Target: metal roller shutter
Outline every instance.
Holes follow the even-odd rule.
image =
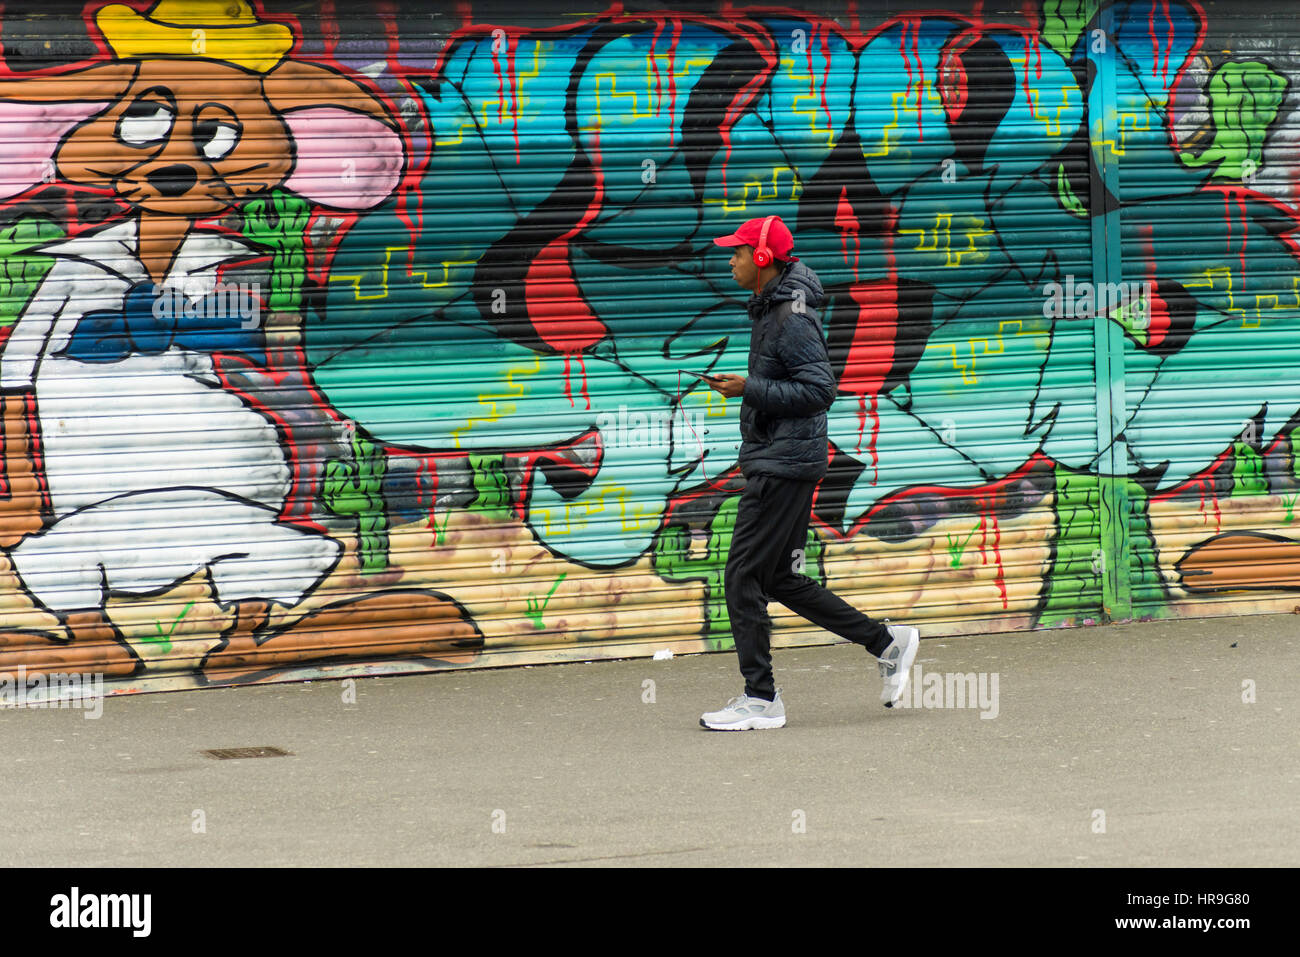
[[[803,567],[860,608],[941,634],[1051,626],[1207,608],[1187,577],[1225,547],[1254,556],[1225,588],[1275,588],[1290,545],[1270,538],[1296,485],[1288,434],[1296,387],[1268,357],[1288,339],[1296,271],[1288,197],[1242,186],[1241,173],[1279,169],[1286,68],[1204,54],[1207,27],[1239,39],[1258,27],[1182,0],[956,4],[868,3],[683,13],[648,8],[577,16],[549,4],[284,1],[99,3],[3,7],[0,91],[0,357],[4,458],[0,505],[0,672],[95,672],[128,691],[727,648],[731,641],[721,580],[739,491],[737,401],[726,402],[683,372],[743,370],[749,341],[744,301],[712,239],[759,215],[781,214],[827,293],[821,314],[840,389]],[[828,639],[774,606],[777,646]],[[1154,293],[1098,306],[1096,292],[1151,280]],[[1268,390],[1241,389],[1238,359],[1249,354]],[[1249,119],[1221,119],[1240,103],[1255,97]],[[1185,438],[1187,420],[1218,423]]]
[[[1150,303],[1147,310],[1117,310],[1115,353],[1127,411],[1117,448],[1125,450],[1133,478],[1128,501],[1133,615],[1292,611],[1300,583],[1292,525],[1297,486],[1292,437],[1300,389],[1294,366],[1300,300],[1297,296],[1294,141],[1296,136],[1293,73],[1297,34],[1292,4],[1216,4],[1204,7],[1118,5],[1107,14],[1124,56],[1113,68],[1118,143],[1111,155],[1120,236],[1112,274]]]

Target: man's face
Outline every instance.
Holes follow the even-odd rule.
[[[746,245],[736,246],[729,262],[733,277],[740,286],[757,292],[758,286],[759,268],[753,263],[753,247]]]

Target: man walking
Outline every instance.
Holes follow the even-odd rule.
[[[747,376],[721,374],[708,381],[712,389],[729,398],[743,397],[740,415],[741,445],[738,462],[747,482],[739,504],[725,575],[725,591],[732,631],[746,687],[721,710],[702,715],[700,725],[713,730],[749,730],[784,727],[785,706],[774,683],[770,651],[771,622],[765,606],[774,599],[817,625],[860,645],[878,659],[883,682],[881,702],[889,708],[902,697],[919,641],[918,628],[882,624],[870,618],[801,572],[815,486],[826,473],[828,452],[826,413],[837,391],[817,310],[824,294],[816,274],[793,255],[793,235],[777,215],[745,222],[734,234],[713,240],[719,246],[735,248],[729,264],[736,283],[754,293],[746,306],[753,325]]]

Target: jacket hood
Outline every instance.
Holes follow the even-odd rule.
[[[748,307],[751,316],[761,315],[764,310],[773,304],[786,301],[794,301],[801,298],[807,307],[814,310],[820,309],[825,297],[821,283],[816,274],[802,262],[794,262],[788,264],[781,274],[772,280],[760,293],[749,300]]]

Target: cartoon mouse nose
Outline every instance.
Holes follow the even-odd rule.
[[[146,175],[148,182],[163,196],[173,197],[182,195],[192,188],[197,179],[197,174],[192,167],[182,164],[174,164],[159,169]]]

